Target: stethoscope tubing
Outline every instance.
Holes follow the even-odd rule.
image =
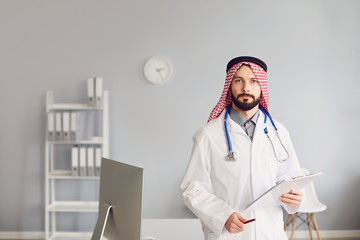
[[[229,152],[232,152],[232,145],[228,129],[227,119],[228,119],[229,112],[231,108],[231,105],[227,110],[225,114],[224,121],[225,130],[228,144]]]
[[[260,105],[259,104],[259,109],[263,112],[265,116],[264,119],[264,126],[265,124],[264,132],[267,136],[271,143],[272,147],[274,151],[274,154],[276,158],[279,162],[283,162],[287,160],[289,156],[288,152],[282,142],[278,133],[278,130],[270,114]],[[276,134],[279,139],[282,146],[285,150],[287,154],[287,159],[283,160],[279,160],[277,154],[276,156],[275,147],[268,134],[267,125],[266,127],[267,118],[269,118],[273,127],[274,127]],[[230,160],[235,161],[236,159],[235,153],[233,151],[232,145],[228,128],[227,124],[228,116],[232,106],[230,105],[227,109],[224,118],[224,123],[225,131],[227,139],[228,145],[228,160]]]

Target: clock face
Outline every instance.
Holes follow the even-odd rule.
[[[152,83],[156,84],[160,84],[165,83],[168,79],[169,81],[171,71],[171,67],[168,61],[162,57],[156,56],[158,57],[153,57],[146,61],[145,65],[144,66],[144,74],[146,79]]]

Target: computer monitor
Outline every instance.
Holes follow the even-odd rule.
[[[99,207],[98,218],[91,240],[101,240],[103,236],[109,240],[141,240],[142,207],[143,177],[143,169],[123,163],[108,159],[102,157],[100,179]]]

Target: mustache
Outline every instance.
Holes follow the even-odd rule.
[[[237,96],[237,100],[239,97],[246,96],[253,98],[255,101],[255,96],[250,94],[242,93],[243,94],[238,94]]]

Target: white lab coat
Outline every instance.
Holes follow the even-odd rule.
[[[230,161],[226,160],[228,149],[223,119],[225,114],[225,109],[221,115],[198,130],[193,137],[194,144],[190,160],[181,185],[185,205],[204,223],[205,240],[239,240],[243,239],[250,240],[277,240],[288,239],[283,229],[283,214],[280,206],[264,208],[253,211],[244,211],[246,205],[250,203],[283,178],[303,175],[288,132],[279,122],[275,121],[281,139],[289,154],[289,160],[281,164],[275,158],[273,149],[264,132],[264,115],[261,111],[257,121],[252,142],[245,132],[237,123],[230,119],[228,121],[228,127],[234,152],[237,154],[237,161]],[[224,227],[225,222],[233,212],[237,212],[247,219],[256,218],[255,222],[247,224],[245,231],[235,234],[230,234]],[[276,134],[268,118],[267,125],[270,134]],[[297,209],[281,204],[290,213],[295,213]]]

